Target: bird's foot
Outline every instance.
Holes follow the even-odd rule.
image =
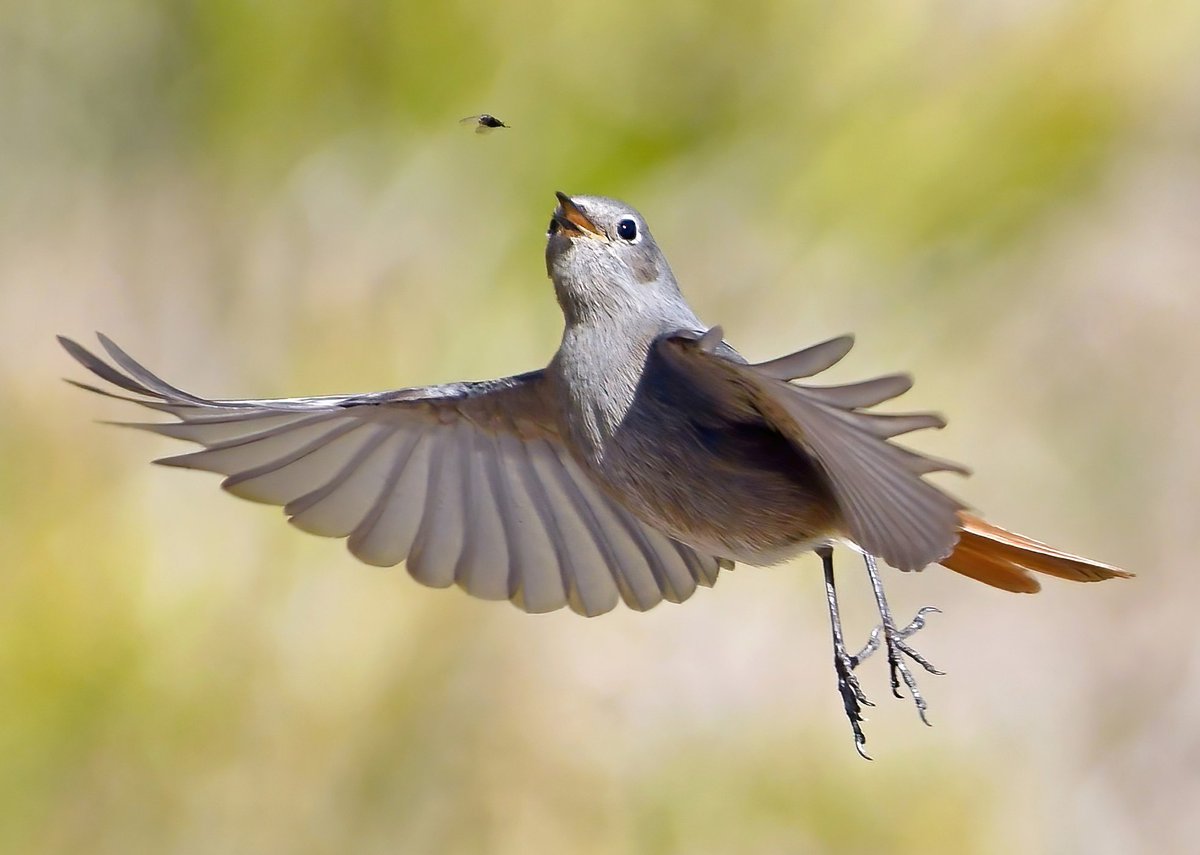
[[[873,630],[865,646],[854,656],[846,657],[851,672],[883,645],[886,649],[893,695],[898,698],[903,697],[900,690],[902,680],[912,697],[920,718],[926,725],[930,724],[926,714],[928,705],[920,692],[906,659],[911,659],[931,674],[940,675],[945,674],[907,643],[907,639],[923,628],[928,614],[941,612],[936,607],[928,606],[920,609],[910,623],[902,628],[897,628],[887,615],[882,623]],[[856,679],[852,683],[851,696],[856,700],[865,702]],[[847,691],[842,691],[843,701],[847,703],[847,714],[852,713],[847,697]],[[861,732],[851,717],[857,739]],[[839,688],[843,685],[839,671]]]
[[[848,655],[844,649],[834,649],[834,663],[838,688],[847,718],[851,724],[856,751],[865,759],[872,759],[865,751],[864,747],[866,739],[860,723],[864,720],[861,707],[874,705],[866,696],[861,687],[857,676],[853,671],[861,657]]]

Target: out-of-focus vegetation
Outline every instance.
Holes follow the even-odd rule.
[[[1200,650],[1194,637],[1200,434],[1200,6],[1193,2],[798,2],[610,4],[41,0],[0,10],[0,851],[11,852],[1118,852],[1190,850],[1200,789]],[[889,578],[895,607],[943,606],[921,646],[950,676],[923,680],[936,728],[921,727],[908,703],[889,700],[883,666],[867,667],[872,765],[856,759],[834,690],[819,575],[812,559],[770,570],[740,569],[684,606],[586,621],[563,614],[535,618],[356,564],[341,546],[289,530],[276,511],[221,496],[213,478],[146,466],[171,443],[91,423],[141,414],[58,383],[81,375],[52,339],[102,329],[172,381],[205,394],[259,396],[365,390],[515,372],[544,363],[556,345],[560,319],[542,268],[542,234],[556,190],[623,196],[645,212],[698,311],[754,358],[853,329],[861,342],[838,378],[912,368],[921,379],[910,404],[946,411],[953,426],[923,446],[974,464],[976,477],[954,489],[1002,523],[1141,572],[1138,580],[1087,587],[1050,583],[1038,598],[1001,594],[934,570]],[[870,628],[869,597],[851,555],[841,558],[852,636]],[[488,110],[513,127],[479,138],[456,120]]]

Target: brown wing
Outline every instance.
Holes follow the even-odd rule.
[[[950,554],[958,538],[958,512],[964,505],[921,477],[933,471],[967,472],[962,466],[913,452],[889,441],[896,436],[920,429],[944,427],[942,417],[930,413],[894,414],[871,412],[866,409],[901,395],[911,387],[911,379],[904,375],[892,375],[840,386],[818,387],[788,382],[823,371],[845,356],[853,342],[847,335],[763,364],[749,365],[722,342],[719,326],[703,334],[684,330],[661,337],[656,346],[663,357],[692,382],[708,389],[716,400],[738,399],[761,414],[779,432],[814,461],[826,477],[839,506],[847,537],[863,549],[903,570],[919,569]]]
[[[98,377],[134,395],[130,398],[84,384],[74,385],[171,414],[177,423],[137,423],[130,426],[200,444],[201,450],[155,461],[166,465],[217,472],[226,476],[221,486],[242,498],[282,506],[292,524],[317,535],[348,538],[349,551],[366,563],[389,567],[403,561],[415,580],[434,587],[458,586],[484,599],[509,599],[528,612],[546,612],[566,605],[582,615],[596,615],[612,609],[619,599],[634,609],[645,610],[664,600],[682,602],[700,585],[711,586],[725,561],[702,555],[643,524],[601,492],[570,455],[556,429],[542,371],[502,379],[359,395],[267,400],[207,400],[171,386],[140,365],[104,336],[99,337],[112,365],[67,338],[59,339],[69,354]]]

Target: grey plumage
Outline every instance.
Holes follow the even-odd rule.
[[[912,381],[900,375],[827,389],[786,382],[823,371],[848,353],[852,340],[844,337],[753,367],[723,341],[718,329],[707,331],[685,302],[673,274],[640,214],[622,203],[598,197],[562,197],[547,245],[547,265],[567,322],[561,347],[548,369],[563,385],[564,428],[592,475],[651,525],[700,550],[749,564],[768,564],[843,537],[904,570],[918,569],[949,554],[957,540],[959,502],[920,477],[935,470],[966,471],[955,464],[920,455],[886,441],[894,435],[945,423],[933,414],[885,415],[861,411],[907,391]],[[621,223],[632,224],[633,240],[620,238]]]
[[[920,477],[931,471],[962,468],[903,449],[889,438],[943,423],[933,414],[880,414],[865,410],[906,392],[912,382],[901,374],[829,388],[792,382],[819,373],[845,356],[853,342],[847,335],[759,365],[749,365],[691,311],[640,213],[613,199],[561,196],[547,237],[547,267],[566,321],[561,347],[546,369],[499,380],[355,395],[271,400],[209,400],[170,386],[100,335],[108,362],[68,339],[59,339],[77,362],[130,396],[79,386],[174,415],[178,423],[132,423],[135,427],[202,445],[201,449],[157,462],[221,473],[226,490],[250,500],[281,505],[293,525],[317,535],[347,538],[351,553],[371,565],[405,564],[415,580],[438,588],[456,584],[478,597],[510,600],[537,613],[567,606],[586,616],[606,612],[620,600],[636,610],[685,599],[736,561],[764,565],[845,538],[903,569],[917,569],[948,554],[957,540],[959,503]]]
[[[869,409],[904,394],[913,382],[904,374],[833,386],[798,384],[845,358],[854,340],[846,335],[752,366],[724,341],[721,327],[707,327],[694,315],[641,215],[625,204],[605,198],[560,195],[547,234],[546,263],[565,322],[561,346],[545,369],[502,379],[356,395],[270,400],[208,400],[165,383],[101,334],[100,344],[111,363],[60,336],[69,355],[124,395],[76,382],[85,389],[173,415],[176,423],[130,423],[134,427],[199,444],[201,450],[159,460],[166,465],[219,472],[225,489],[244,498],[282,506],[292,524],[317,535],[346,538],[350,551],[366,563],[388,566],[404,562],[413,579],[435,588],[456,585],[483,599],[507,599],[528,612],[545,612],[566,606],[583,615],[600,615],[622,601],[636,610],[685,599],[736,561],[765,566],[809,549],[821,555],[839,694],[858,750],[865,758],[862,707],[867,702],[854,670],[876,649],[886,650],[893,693],[906,686],[923,720],[927,709],[907,661],[941,674],[907,642],[935,609],[922,608],[907,626],[894,621],[874,557],[908,571],[936,562],[970,578],[1016,593],[1039,590],[1035,572],[1081,582],[1131,576],[1124,570],[1065,552],[983,521],[923,476],[936,471],[967,472],[960,465],[917,453],[891,441],[913,431],[945,425],[932,413],[881,413]],[[862,651],[850,656],[842,634],[831,545],[842,539],[862,550],[881,622]]]

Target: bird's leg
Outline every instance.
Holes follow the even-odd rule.
[[[906,662],[905,657],[913,660],[931,674],[939,675],[944,674],[906,643],[906,639],[924,627],[927,614],[941,612],[937,608],[929,606],[921,608],[911,622],[903,628],[897,628],[888,605],[875,559],[870,553],[863,554],[882,623],[873,630],[866,645],[857,655],[850,657],[851,667],[855,668],[883,644],[886,648],[893,694],[898,698],[903,697],[900,693],[901,678],[908,688],[923,722],[929,725],[926,713],[927,705]]]
[[[849,657],[845,647],[834,579],[832,546],[822,546],[816,550],[823,563],[827,604],[830,619],[834,652],[834,664],[838,682],[838,690],[842,699],[846,715],[852,728],[856,751],[865,759],[872,759],[864,752],[865,736],[860,724],[863,720],[862,706],[873,706],[863,693],[854,670],[860,657]]]

